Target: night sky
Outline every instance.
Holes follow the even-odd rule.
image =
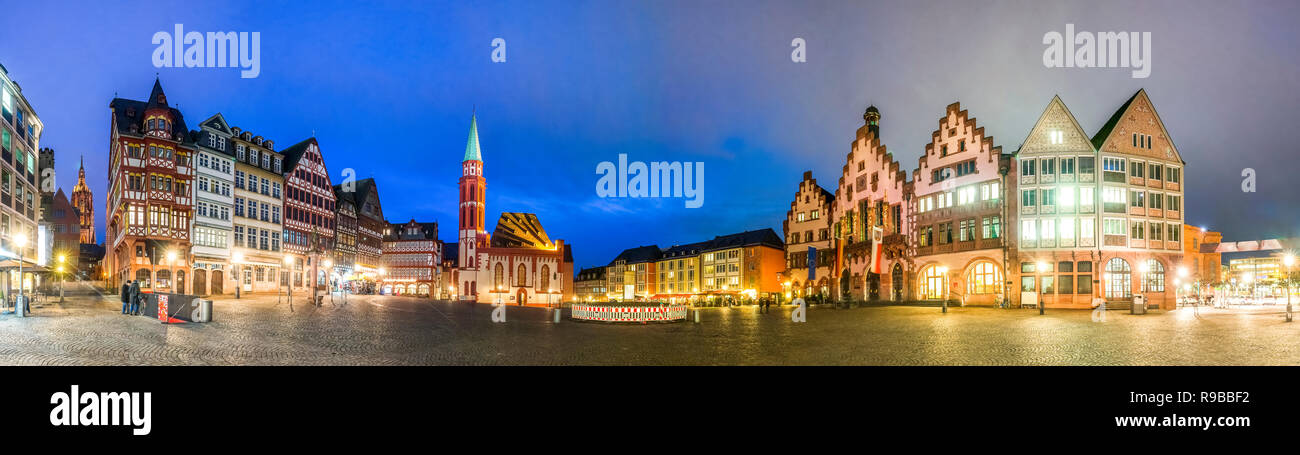
[[[79,155],[84,155],[102,237],[110,102],[114,95],[143,100],[158,73],[171,104],[183,112],[189,127],[219,111],[230,123],[288,146],[315,133],[336,184],[346,167],[378,181],[385,213],[390,221],[439,221],[443,240],[455,241],[456,187],[471,114],[476,108],[485,167],[489,227],[502,211],[534,212],[551,236],[573,244],[577,267],[604,265],[624,248],[655,243],[663,247],[745,230],[780,227],[803,171],[808,170],[832,192],[866,105],[879,106],[883,141],[910,176],[946,105],[959,100],[1007,153],[1016,150],[1053,95],[1058,93],[1090,135],[1138,88],[1146,88],[1185,161],[1187,221],[1241,241],[1300,232],[1297,150],[1291,141],[1300,104],[1299,7],[1295,2],[1068,2],[708,2],[599,2],[251,2],[15,2],[6,5],[0,35],[0,59],[47,127],[40,145],[56,149],[59,186],[71,192]],[[632,160],[704,162],[706,171],[704,208],[684,209],[682,199],[600,199],[595,192],[597,163],[616,160],[620,152]],[[260,31],[261,76],[242,80],[237,69],[153,68],[151,36],[180,22],[189,31]],[[1152,32],[1151,76],[1135,80],[1128,69],[1044,68],[1042,36],[1068,23],[1078,31]],[[808,42],[807,63],[791,63],[791,40],[799,36]],[[1241,192],[1242,168],[1257,170],[1257,193]],[[492,39],[506,39],[507,62],[491,63]]]

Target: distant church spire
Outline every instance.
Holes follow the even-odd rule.
[[[476,122],[476,114],[472,114],[471,125],[465,153],[463,161],[482,161]]]

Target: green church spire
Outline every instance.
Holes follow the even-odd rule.
[[[481,157],[480,148],[477,130],[476,115],[472,116],[470,132],[463,161],[482,161]]]

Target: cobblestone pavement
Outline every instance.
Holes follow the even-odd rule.
[[[790,323],[790,307],[774,308],[766,315],[751,307],[702,309],[702,323],[615,325],[567,321],[554,325],[547,309],[509,307],[505,323],[491,323],[489,305],[399,297],[351,296],[347,304],[313,307],[298,299],[293,308],[265,295],[215,301],[213,323],[164,325],[151,318],[122,316],[115,296],[97,296],[85,285],[71,287],[65,304],[34,305],[33,316],[22,319],[0,314],[0,365],[624,365],[695,364],[746,365],[1300,365],[1300,323],[1285,324],[1280,307],[1224,310],[1202,309],[1198,318],[1188,309],[1137,316],[1112,310],[1105,323],[1093,323],[1089,311],[1049,309],[1045,317],[1032,310],[953,308],[946,315],[928,307],[810,308],[805,324]]]

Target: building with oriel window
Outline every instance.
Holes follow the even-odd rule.
[[[233,235],[234,172],[235,166],[232,138],[234,132],[219,112],[200,123],[196,141],[196,164],[194,222],[192,230],[194,263],[193,272],[193,293],[199,295],[213,295],[234,294],[236,285],[235,277],[231,272],[231,246]]]
[[[194,201],[193,197],[195,136],[190,134],[180,111],[171,107],[158,79],[146,101],[115,98],[110,102],[111,119],[106,222],[106,258],[104,266],[117,284],[130,280],[138,280],[142,288],[158,292],[189,293],[187,270],[191,269],[191,225]]]
[[[913,185],[882,141],[880,128],[881,112],[874,106],[868,106],[863,115],[864,124],[857,129],[838,182],[832,207],[832,237],[835,249],[830,294],[832,298],[846,300],[899,300],[910,297],[916,268],[906,248],[910,227],[909,206]],[[881,245],[879,264],[872,264],[873,249],[877,242]],[[874,237],[878,232],[881,238],[877,241]]]

